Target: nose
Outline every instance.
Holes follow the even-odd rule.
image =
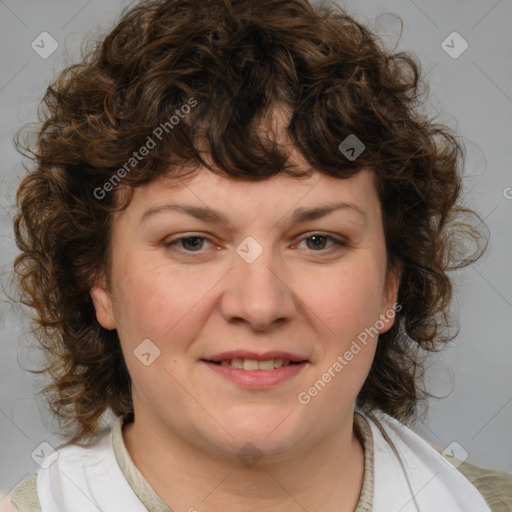
[[[272,324],[282,323],[287,320],[291,320],[297,313],[297,298],[291,288],[290,275],[278,261],[274,261],[271,249],[265,249],[257,259],[249,263],[237,254],[234,258],[234,268],[226,277],[225,287],[221,302],[221,309],[224,319],[229,322],[247,322],[254,331],[263,331],[272,328]]]

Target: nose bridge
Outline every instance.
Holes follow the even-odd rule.
[[[284,269],[270,244],[259,243],[254,237],[247,237],[236,249],[233,271],[229,273],[229,284],[225,291],[222,302],[222,310],[226,320],[237,318],[245,319],[255,329],[261,330],[266,328],[278,319],[291,318],[296,310],[292,292],[286,284]]]

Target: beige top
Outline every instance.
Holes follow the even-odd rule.
[[[479,491],[493,512],[507,512],[512,510],[512,475],[502,472],[484,468],[465,462],[460,465],[458,469]],[[126,448],[122,434],[123,418],[119,416],[113,427],[113,447],[117,461],[126,479],[148,512],[172,512],[168,505],[160,498],[143,476],[133,462]],[[362,487],[359,500],[354,512],[371,512],[373,497],[373,438],[370,426],[364,417],[356,412],[354,416],[355,431],[362,442],[364,451],[365,465]],[[10,495],[12,502],[19,512],[41,512],[36,487],[36,473],[19,482]]]

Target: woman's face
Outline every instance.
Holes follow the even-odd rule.
[[[192,179],[177,186],[164,178],[136,189],[129,207],[113,220],[111,289],[108,293],[100,283],[92,292],[99,322],[108,329],[117,328],[131,380],[136,419],[157,435],[174,437],[217,455],[235,453],[249,441],[270,456],[312,446],[351,417],[357,395],[370,369],[377,341],[376,330],[382,333],[391,327],[398,282],[392,273],[386,274],[386,253],[380,205],[370,171],[363,170],[349,179],[338,179],[314,172],[306,181],[280,176],[260,182],[233,181],[202,169]]]

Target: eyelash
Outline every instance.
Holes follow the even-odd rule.
[[[339,249],[347,246],[346,242],[339,238],[333,236],[320,233],[313,232],[299,241],[299,243],[306,240],[316,237],[324,238],[331,241],[334,245],[327,249],[323,249],[317,250],[307,249],[310,251],[315,253],[330,252],[334,249]],[[187,236],[181,237],[171,241],[164,243],[165,249],[171,249],[177,247],[180,242],[184,240],[191,239],[211,240],[207,237],[196,235],[189,235]],[[177,248],[187,254],[201,253],[201,250],[195,251],[189,251],[182,248]]]

